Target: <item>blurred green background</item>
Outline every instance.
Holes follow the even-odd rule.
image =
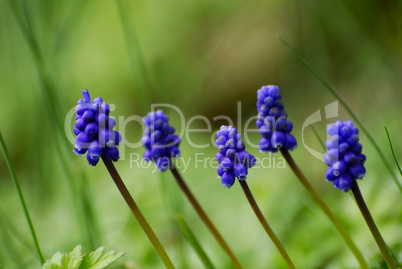
[[[299,146],[292,155],[304,172],[348,229],[360,249],[373,268],[379,266],[379,252],[351,196],[336,190],[324,180],[325,164],[308,153],[301,142],[303,122],[313,113],[335,100],[277,37],[282,37],[300,52],[344,99],[374,137],[397,174],[383,127],[388,126],[397,156],[402,163],[401,119],[402,49],[402,1],[292,0],[274,1],[204,0],[182,1],[108,1],[50,0],[24,1],[0,0],[0,128],[9,149],[45,257],[50,258],[56,251],[69,252],[79,243],[87,252],[100,245],[128,253],[114,266],[126,268],[163,268],[162,263],[115,187],[102,163],[95,167],[88,166],[85,158],[73,155],[73,146],[65,140],[64,119],[81,95],[81,91],[87,87],[93,97],[100,96],[108,103],[116,105],[113,116],[145,115],[150,109],[150,103],[169,103],[181,109],[187,119],[200,114],[212,121],[212,131],[207,133],[191,133],[191,140],[207,144],[213,132],[224,122],[212,120],[217,115],[227,115],[235,122],[241,117],[242,123],[255,114],[256,90],[267,83],[279,85]],[[266,217],[298,268],[358,268],[357,262],[329,221],[313,202],[289,169],[272,169],[254,168],[249,171],[248,182]],[[170,173],[152,173],[153,169],[130,167],[130,153],[142,154],[143,148],[127,149],[116,166],[136,201],[178,268],[204,268],[191,247],[181,234],[173,218],[175,213],[181,213],[217,268],[231,268],[230,262],[178,189]],[[246,268],[284,268],[285,264],[259,224],[237,183],[229,190],[222,187],[213,167],[196,167],[195,153],[212,158],[217,150],[212,146],[202,149],[194,148],[183,138],[181,154],[191,165],[182,175],[210,217]],[[401,194],[366,136],[360,135],[367,159],[367,175],[359,186],[383,236],[397,257],[402,261],[402,211]],[[38,268],[26,222],[4,159],[0,156],[0,264],[5,268]],[[82,200],[82,189],[86,190],[94,221],[90,226],[95,239],[91,241],[83,235],[83,214],[76,211]],[[125,136],[129,142],[139,141],[142,132],[141,125],[132,122],[125,127]],[[306,144],[318,151],[323,152],[311,129],[303,131]],[[326,125],[336,120],[332,119],[313,124],[321,137],[326,138]],[[172,126],[179,126],[180,120],[171,110],[167,110]],[[250,146],[249,152],[260,158],[267,157]],[[339,119],[346,120],[348,116],[341,107]],[[205,124],[196,121],[190,126],[204,128]],[[258,134],[251,134],[251,141],[258,143]],[[241,114],[236,113],[239,100],[242,107]]]

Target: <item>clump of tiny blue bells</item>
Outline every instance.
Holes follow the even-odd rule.
[[[114,130],[113,129],[116,124],[116,120],[109,118],[110,108],[108,104],[103,102],[102,98],[100,97],[95,98],[92,103],[88,90],[84,89],[82,93],[84,97],[77,102],[76,110],[74,134],[77,135],[74,146],[74,153],[81,155],[87,153],[87,160],[90,165],[95,166],[103,154],[111,161],[117,161],[119,158],[119,152],[116,146],[119,145],[122,139],[120,133]]]
[[[221,126],[220,130],[217,133],[217,139],[215,140],[215,144],[218,149],[219,153],[216,153],[215,157],[219,164],[217,172],[219,177],[221,177],[222,186],[230,188],[234,184],[236,176],[240,180],[245,180],[248,173],[248,169],[255,165],[257,159],[252,155],[245,151],[245,145],[236,129],[231,126]]]

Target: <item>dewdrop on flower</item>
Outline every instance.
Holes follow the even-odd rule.
[[[248,172],[248,168],[252,167],[256,162],[256,160],[254,156],[245,151],[245,144],[241,139],[241,135],[237,133],[236,129],[231,126],[221,126],[220,130],[217,133],[217,139],[215,140],[215,144],[218,149],[218,152],[215,157],[219,164],[218,170],[218,176],[221,177],[222,186],[230,188],[234,184],[236,176],[240,180],[245,180],[247,176]]]
[[[257,104],[258,117],[256,123],[257,127],[262,138],[259,143],[260,152],[276,152],[281,148],[292,150],[296,148],[297,144],[296,140],[292,134],[290,134],[293,128],[293,124],[289,121],[287,121],[287,114],[281,101],[282,97],[279,93],[279,88],[274,85],[262,86],[257,92]]]
[[[87,160],[90,165],[95,166],[103,154],[109,159],[116,162],[119,158],[119,150],[115,147],[121,143],[121,136],[118,132],[113,130],[116,123],[112,118],[109,118],[110,109],[108,104],[103,102],[102,98],[98,97],[93,100],[92,103],[88,90],[84,89],[82,93],[84,97],[77,102],[76,110],[74,134],[77,135],[74,146],[74,153],[80,156],[81,155],[87,153]]]
[[[337,121],[336,123],[328,126],[328,133],[331,137],[326,143],[327,152],[324,156],[324,160],[329,167],[326,172],[326,179],[333,183],[334,187],[346,192],[352,187],[354,180],[363,178],[366,172],[364,165],[367,157],[362,152],[362,146],[359,142],[358,129],[354,126],[352,121]]]

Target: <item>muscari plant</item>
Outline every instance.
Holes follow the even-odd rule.
[[[119,159],[119,150],[115,147],[121,143],[121,135],[113,129],[116,123],[109,115],[110,111],[109,106],[99,96],[92,101],[87,90],[83,90],[83,95],[76,107],[76,120],[74,132],[77,136],[73,150],[78,156],[87,153],[87,162],[95,167],[101,158],[119,190],[167,268],[175,268],[165,250],[147,222],[125,186],[113,164]],[[362,179],[366,172],[364,165],[366,157],[362,152],[362,146],[359,142],[358,130],[351,121],[338,122],[329,126],[328,133],[331,137],[326,143],[327,152],[323,159],[329,167],[326,172],[326,179],[333,183],[334,187],[345,192],[351,190],[357,204],[389,268],[396,269],[397,266],[365,203],[357,183],[357,179]],[[342,224],[337,218],[298,167],[288,151],[297,148],[297,141],[291,133],[293,125],[288,119],[277,86],[269,85],[261,88],[257,93],[257,104],[258,116],[256,124],[260,131],[261,138],[259,146],[261,153],[280,151],[299,180],[328,217],[343,238],[362,268],[369,268],[367,263]],[[167,116],[161,111],[148,113],[144,120],[145,130],[142,142],[145,148],[144,159],[155,163],[159,171],[163,172],[170,169],[179,185],[201,218],[237,268],[243,268],[239,261],[217,230],[189,189],[174,165],[173,159],[180,156],[179,146],[180,138],[174,134],[175,130],[169,124]],[[219,152],[214,156],[219,163],[218,174],[224,187],[230,188],[235,182],[237,178],[251,206],[263,227],[290,268],[295,268],[286,251],[262,214],[246,182],[248,171],[256,162],[256,158],[245,150],[245,145],[236,129],[231,126],[222,126],[217,133],[216,145]],[[79,245],[69,254],[56,253],[50,260],[44,261],[34,229],[6,149],[5,144],[0,133],[0,142],[21,201],[40,261],[44,268],[103,268],[124,254],[112,251],[102,255],[104,247],[83,256]],[[210,263],[206,268],[214,268]]]
[[[280,151],[296,176],[318,205],[324,212],[342,237],[349,248],[353,253],[362,268],[369,268],[367,263],[362,254],[355,244],[351,237],[340,221],[325,202],[321,196],[302,172],[288,151],[297,148],[297,142],[291,133],[293,124],[287,120],[287,116],[278,87],[274,85],[263,86],[263,87],[257,91],[257,105],[258,115],[256,124],[262,137],[259,143],[260,152],[270,152],[274,153]]]
[[[215,142],[218,149],[218,152],[215,157],[219,164],[217,171],[222,183],[222,186],[230,188],[235,183],[235,179],[237,178],[249,203],[264,229],[283,258],[289,268],[296,268],[285,249],[263,215],[251,192],[246,181],[248,169],[255,165],[256,161],[256,158],[245,150],[245,145],[236,129],[231,126],[222,126],[217,133],[217,138]]]
[[[113,130],[116,123],[113,119],[109,117],[110,109],[108,104],[104,103],[100,97],[95,98],[92,102],[88,91],[84,89],[82,98],[77,102],[76,111],[76,119],[74,132],[77,136],[74,146],[74,151],[77,155],[81,155],[87,152],[87,159],[89,164],[95,167],[101,157],[108,171],[124,199],[160,257],[167,268],[175,268],[173,264],[159,240],[141,212],[125,185],[112,162],[116,162],[119,158],[119,152],[116,147],[121,141],[121,137],[119,133]]]
[[[350,160],[351,154],[345,157],[346,153],[341,157],[342,153],[337,155],[341,160],[336,163],[331,164],[327,171],[326,176],[327,180],[332,182],[336,188],[346,191],[352,190],[354,192],[354,185],[358,188],[356,180],[363,175],[364,165],[361,167],[355,164],[351,165],[356,161],[358,163],[364,161],[362,156],[359,156],[354,152],[350,149],[351,153],[357,155],[355,159],[353,156]],[[106,160],[112,161],[118,159],[118,153],[111,143],[109,145],[99,146],[100,142],[101,143],[99,139],[93,139],[93,146],[90,152],[88,146],[88,155],[87,153],[88,162],[92,165],[105,155]],[[276,133],[273,137],[262,137],[269,140],[271,144],[270,147],[266,146],[266,147],[263,151],[269,149],[268,151],[276,151],[279,150],[271,145],[276,145],[278,148],[281,143],[282,145],[281,151],[286,151],[282,148],[289,149],[291,148],[286,147],[286,142],[290,143],[286,139],[286,134],[291,131],[287,132],[284,129],[279,131],[281,131],[283,135]],[[383,155],[378,146],[374,143],[372,138],[357,119],[355,119],[356,123],[358,124],[362,131],[366,133],[368,137],[375,145],[375,149],[379,152],[382,157],[383,162],[385,159]],[[298,174],[299,178],[305,186],[309,192],[313,192],[309,187],[308,182],[305,182],[305,178],[301,172],[297,167],[292,167],[292,169],[296,170],[295,173]],[[355,117],[348,107],[343,103],[342,103],[346,108],[347,111],[352,114],[352,117],[355,118]],[[83,141],[79,141],[86,136],[82,135],[78,142],[78,146]],[[13,180],[15,176],[12,168],[10,168]],[[401,185],[396,178],[399,189],[402,190]],[[392,171],[389,165],[386,165],[387,169]],[[19,187],[17,180],[16,186],[20,193]],[[7,158],[7,164],[11,167],[9,163],[9,158]],[[360,192],[359,189],[357,195],[354,193],[355,197],[360,195],[358,195]],[[119,0],[116,4],[122,4]],[[106,141],[109,139],[105,139],[105,142],[110,142],[112,141]],[[287,160],[292,163],[291,159]],[[263,143],[268,146],[268,143]],[[122,7],[121,9],[123,12],[124,10]],[[15,3],[12,0],[11,3]],[[357,203],[358,201],[357,197],[356,199]],[[26,213],[27,211],[26,207],[25,209]],[[290,154],[288,157],[291,158]],[[80,130],[85,132],[85,130]],[[344,149],[342,147],[341,151]],[[20,195],[22,198],[22,193]],[[93,137],[88,138],[92,139]],[[116,141],[113,142],[116,144]],[[335,97],[339,98],[338,96]]]
[[[261,138],[259,146],[261,152],[270,152],[275,153],[280,150],[291,168],[304,186],[331,221],[355,256],[362,268],[368,268],[367,263],[342,224],[337,218],[298,167],[288,151],[297,148],[297,141],[291,133],[294,124],[287,120],[287,116],[278,87],[271,85],[262,87],[257,93],[257,104],[258,116],[256,124],[260,131]],[[338,122],[328,130],[333,137],[326,144],[329,151],[325,156],[325,161],[330,166],[326,175],[327,179],[333,182],[335,187],[345,191],[351,189],[366,221],[389,267],[396,268],[389,251],[377,229],[358,189],[355,179],[362,177],[365,172],[364,165],[365,157],[361,152],[362,147],[358,142],[357,130],[350,121],[345,124],[350,130],[346,128],[339,128],[340,123]],[[144,159],[155,163],[159,171],[164,172],[169,168],[180,187],[208,228],[231,259],[236,268],[242,268],[240,263],[210,220],[185,183],[183,179],[175,167],[172,160],[180,155],[178,147],[180,143],[180,138],[174,134],[175,130],[169,125],[167,116],[160,110],[148,114],[143,120],[145,127],[142,142],[145,148]],[[223,186],[230,188],[237,178],[251,206],[265,230],[290,268],[295,267],[286,251],[262,214],[245,180],[249,170],[255,163],[255,157],[245,151],[245,145],[236,129],[230,126],[222,126],[217,133],[216,145],[219,151],[215,156],[219,164],[218,175],[221,179]],[[98,109],[94,115],[85,115],[86,111],[77,110],[77,122],[75,131],[77,139],[74,151],[78,154],[83,154],[88,150],[87,160],[91,165],[95,165],[101,156],[112,175],[118,174],[106,164],[118,160],[118,153],[115,146],[120,142],[120,137],[111,131],[115,123],[108,124],[108,111],[102,103],[101,99],[95,99],[92,105],[88,94],[84,90],[84,99],[80,100],[77,107],[89,109],[95,105]],[[85,148],[80,145],[84,142],[94,146]],[[98,129],[94,126],[94,122],[98,124]]]
[[[396,269],[396,264],[367,207],[357,183],[357,179],[362,179],[366,173],[365,165],[366,157],[362,152],[362,146],[359,142],[359,131],[354,125],[352,121],[346,121],[344,122],[338,121],[328,127],[328,133],[331,137],[326,143],[327,152],[324,156],[324,160],[329,167],[326,173],[326,177],[327,181],[332,182],[335,188],[339,189],[345,192],[351,190],[358,206],[377,244],[385,261],[389,268]]]
[[[222,248],[228,256],[235,267],[236,268],[243,268],[240,262],[227,243],[219,232],[197,200],[174,165],[173,159],[180,156],[180,152],[178,148],[180,143],[180,139],[178,136],[174,135],[175,129],[169,125],[169,120],[162,110],[148,113],[143,119],[144,129],[144,135],[141,140],[145,150],[143,157],[146,162],[150,161],[154,162],[160,172],[165,172],[168,168],[171,171],[177,183],[193,207],[196,212]]]

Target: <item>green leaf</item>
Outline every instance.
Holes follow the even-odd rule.
[[[61,267],[59,265],[55,264],[51,264],[48,266],[43,268],[52,269],[61,269]]]
[[[63,254],[61,258],[61,268],[64,269],[78,269],[83,259],[83,257],[81,253],[81,249],[82,249],[81,245],[79,245],[73,249],[73,251],[68,254]]]
[[[101,247],[91,253],[82,255],[82,249],[81,245],[79,245],[73,249],[73,251],[68,254],[64,254],[57,252],[51,259],[46,261],[42,268],[45,269],[100,269],[104,268],[125,254],[124,252],[117,252],[113,250],[108,252],[104,254],[105,247]]]
[[[84,256],[84,261],[88,261],[86,262],[91,266],[87,266],[89,267],[94,265],[99,259],[102,255],[106,247],[102,246],[85,257]]]
[[[61,268],[61,259],[63,254],[62,254],[59,252],[58,252],[54,254],[51,259],[47,260],[45,264],[44,264],[42,268],[44,269],[48,269]]]
[[[104,268],[121,257],[126,254],[123,252],[117,252],[113,250],[103,254],[105,247],[100,247],[102,248],[99,248],[95,251],[90,253],[90,254],[85,256],[82,265],[79,269],[100,269]]]

